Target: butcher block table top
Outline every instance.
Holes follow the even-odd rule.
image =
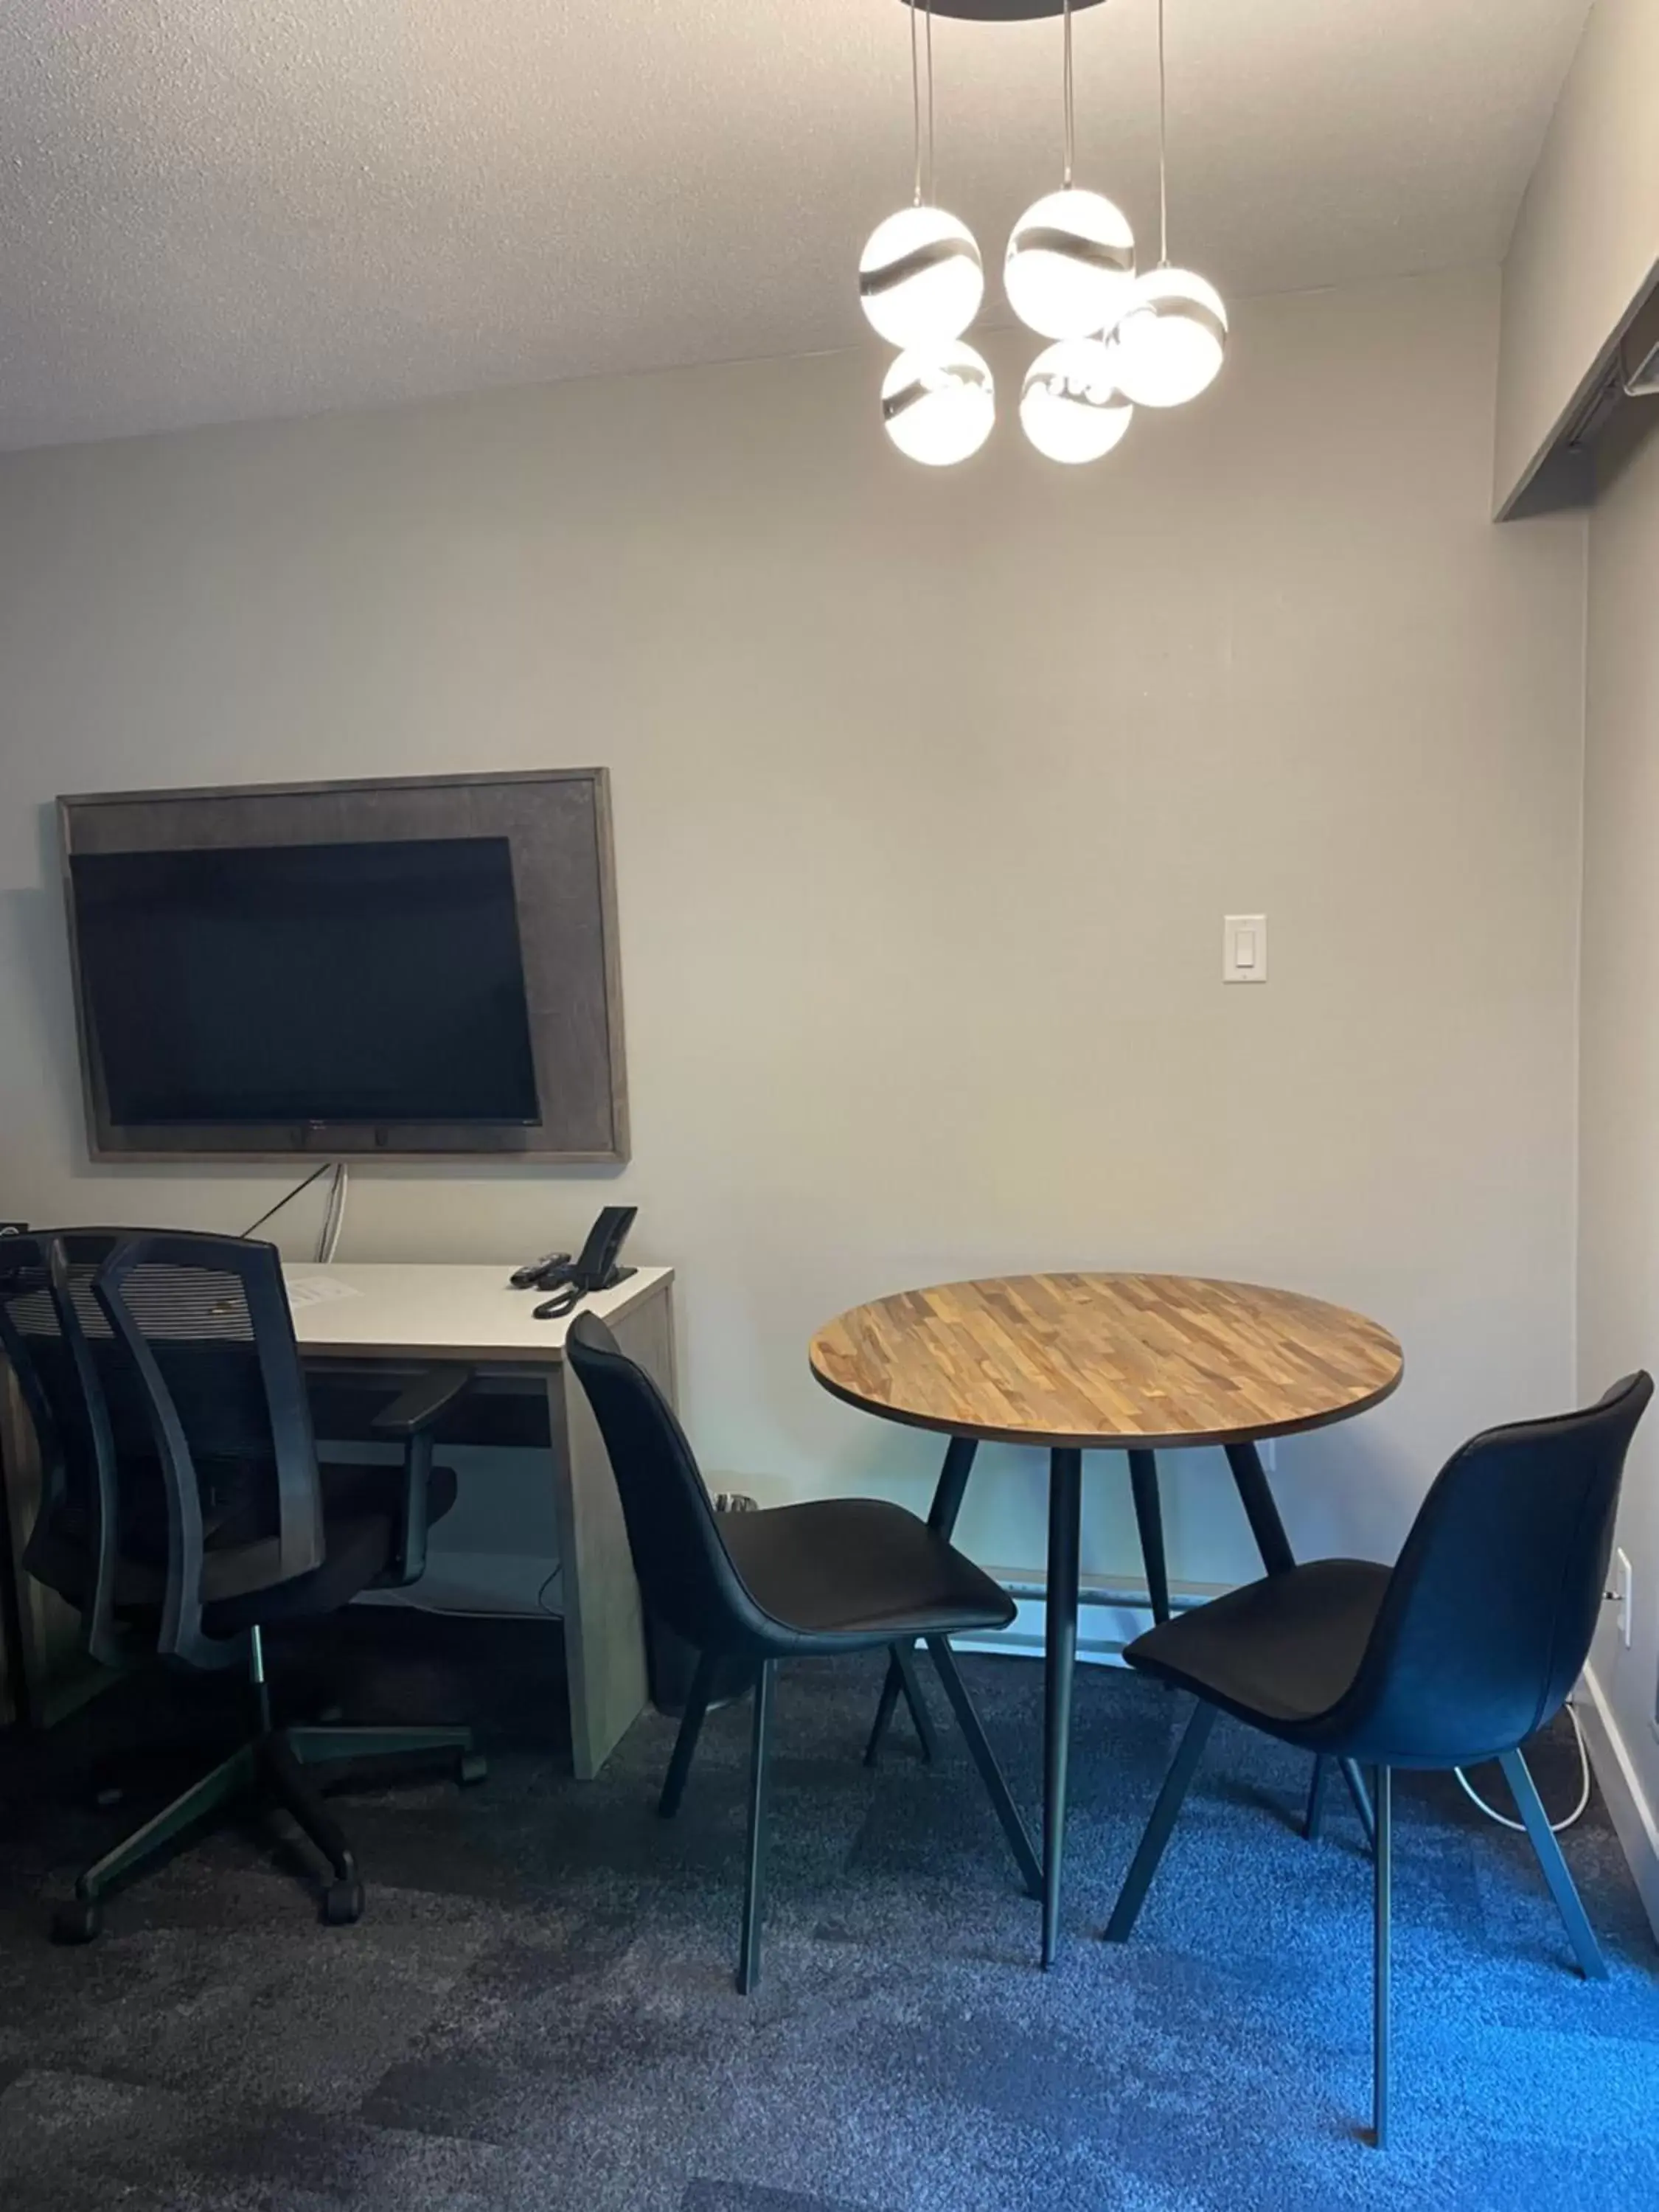
[[[1310,1429],[1352,1417],[1385,1399],[1400,1383],[1404,1358],[1395,1337],[1356,1312],[1291,1291],[1187,1276],[1121,1273],[1043,1273],[962,1282],[906,1291],[849,1310],[819,1330],[809,1349],[813,1375],[831,1394],[882,1418],[951,1434],[1054,1448],[1167,1448],[1240,1443]]]

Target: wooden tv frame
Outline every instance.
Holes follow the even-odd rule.
[[[57,806],[89,1152],[94,1162],[156,1163],[185,1158],[290,1161],[302,1158],[510,1159],[569,1164],[623,1164],[630,1156],[608,771],[590,769],[60,796]],[[114,1125],[83,996],[70,860],[80,854],[339,842],[357,843],[466,836],[506,836],[511,851],[541,1121],[536,1125],[422,1124]]]

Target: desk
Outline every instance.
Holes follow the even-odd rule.
[[[641,1604],[615,1480],[585,1395],[569,1378],[563,1352],[568,1320],[535,1320],[542,1294],[507,1288],[511,1265],[389,1264],[328,1266],[295,1262],[284,1266],[301,1358],[316,1382],[362,1366],[410,1370],[448,1361],[471,1367],[484,1389],[544,1403],[559,1535],[566,1665],[574,1765],[578,1778],[592,1778],[647,1702],[647,1680]],[[675,1382],[671,1269],[641,1268],[616,1289],[588,1298],[582,1308],[608,1322],[624,1351],[648,1371],[673,1404]]]
[[[1165,1619],[1169,1608],[1156,1449],[1221,1444],[1267,1572],[1285,1570],[1294,1559],[1259,1459],[1256,1440],[1317,1428],[1358,1414],[1389,1395],[1401,1378],[1401,1349],[1387,1330],[1351,1311],[1287,1291],[1188,1277],[1082,1273],[1024,1276],[954,1284],[901,1294],[849,1310],[819,1331],[809,1350],[813,1375],[831,1394],[875,1415],[951,1437],[929,1522],[944,1535],[952,1533],[980,1441],[1044,1446],[1050,1462],[1045,1651],[1043,1965],[1052,1962],[1058,1933],[1079,1588],[1081,1459],[1085,1449],[1126,1449],[1153,1613]],[[897,1697],[890,1669],[872,1747]]]
[[[647,1680],[640,1601],[614,1478],[581,1389],[566,1384],[565,1320],[536,1321],[541,1295],[508,1289],[509,1261],[485,1266],[436,1264],[331,1266],[295,1262],[286,1267],[297,1340],[318,1404],[319,1433],[328,1435],[328,1398],[354,1399],[372,1409],[395,1394],[398,1381],[438,1362],[467,1365],[480,1380],[439,1433],[449,1441],[510,1441],[550,1450],[561,1559],[563,1629],[573,1760],[577,1777],[591,1779],[647,1701]],[[40,1480],[33,1433],[9,1369],[0,1363],[0,1572],[12,1587],[0,1591],[0,1718],[46,1726],[112,1679],[83,1655],[79,1613],[15,1567],[38,1503]],[[674,1402],[675,1378],[671,1269],[643,1267],[615,1290],[586,1301]]]

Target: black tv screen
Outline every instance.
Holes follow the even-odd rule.
[[[538,1107],[508,841],[490,837],[74,854],[70,861],[83,1012],[107,1097],[109,1120],[118,1125],[535,1123]]]

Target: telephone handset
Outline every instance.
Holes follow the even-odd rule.
[[[636,1272],[631,1267],[619,1266],[617,1260],[636,1216],[637,1207],[612,1206],[601,1210],[578,1256],[573,1261],[565,1254],[552,1255],[514,1275],[514,1286],[551,1291],[555,1294],[534,1309],[535,1318],[558,1318],[571,1312],[585,1296],[614,1287]]]

